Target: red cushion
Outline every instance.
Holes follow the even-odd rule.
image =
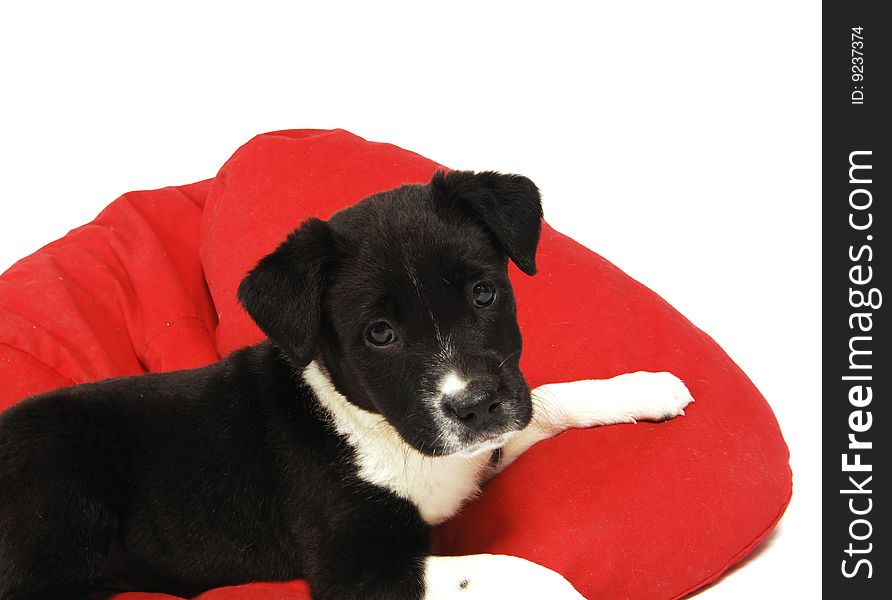
[[[533,448],[488,486],[482,496],[436,533],[439,553],[497,552],[525,557],[563,573],[587,598],[676,598],[709,583],[742,558],[774,527],[789,501],[792,486],[788,451],[769,406],[746,376],[715,343],[660,298],[597,255],[545,225],[537,258],[540,273],[531,279],[511,267],[524,339],[523,369],[530,385],[584,378],[599,378],[636,370],[668,370],[683,378],[697,400],[686,416],[666,423],[626,425],[566,433]],[[440,165],[392,145],[370,143],[345,131],[302,131],[259,135],[235,153],[212,182],[124,195],[92,222],[16,264],[0,278],[0,404],[0,409],[28,394],[71,383],[136,372],[167,370],[202,364],[263,337],[235,300],[235,288],[246,271],[303,219],[312,215],[325,217],[367,195],[408,182],[426,182]],[[303,582],[226,587],[200,596],[212,600],[309,597]],[[170,598],[162,595],[123,594],[122,599]]]

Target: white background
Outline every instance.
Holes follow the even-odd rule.
[[[699,596],[705,599],[818,597],[820,593],[820,232],[820,4],[800,1],[703,2],[517,3],[371,3],[310,8],[252,2],[238,8],[224,3],[146,2],[144,11],[117,3],[2,3],[0,10],[0,269],[88,220],[122,192],[210,178],[236,148],[256,133],[283,128],[345,128],[370,140],[389,141],[456,168],[526,173],[542,188],[548,222],[597,251],[652,288],[713,336],[751,377],[774,407],[792,453],[795,495],[779,529],[757,555]]]

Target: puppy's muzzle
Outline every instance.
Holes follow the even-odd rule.
[[[477,433],[492,429],[501,425],[504,418],[502,403],[494,391],[484,388],[470,388],[449,397],[445,400],[445,412],[455,418],[472,432]]]

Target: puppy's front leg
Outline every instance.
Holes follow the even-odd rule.
[[[481,554],[461,556],[430,556],[425,561],[425,594],[422,600],[489,600],[501,598],[540,598],[552,600],[585,600],[571,584],[559,574],[545,567],[518,557],[503,555]]]
[[[554,436],[570,428],[584,428],[623,423],[634,423],[639,420],[664,421],[684,414],[684,407],[694,400],[685,385],[671,373],[638,371],[603,380],[583,380],[565,383],[543,385],[532,390],[533,404],[533,417],[530,424],[518,434],[509,440],[502,450],[496,473],[504,469],[522,453],[537,442]]]

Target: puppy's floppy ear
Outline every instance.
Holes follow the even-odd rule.
[[[539,191],[533,182],[524,176],[488,172],[455,171],[449,172],[438,171],[430,182],[435,194],[439,194],[447,206],[462,205],[471,210],[492,233],[515,264],[525,273],[532,275],[536,273],[535,255],[540,235],[542,215],[541,199]]]
[[[289,234],[275,251],[261,259],[240,284],[237,297],[249,314],[265,334],[286,352],[298,368],[312,361],[320,326],[323,281],[334,252],[334,243],[331,231],[325,222],[312,217]]]

